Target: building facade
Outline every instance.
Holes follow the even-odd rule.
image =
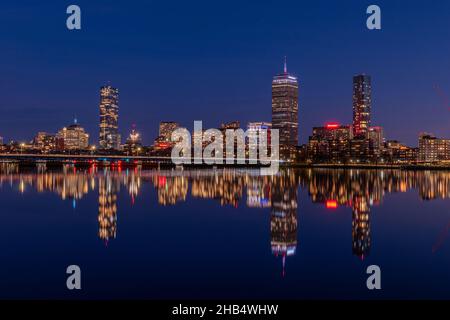
[[[159,129],[159,137],[161,137],[161,140],[167,142],[171,142],[171,138],[172,134],[176,129],[180,128],[180,126],[177,122],[165,121],[164,122],[160,122]]]
[[[367,75],[357,75],[353,77],[353,132],[354,136],[358,138],[362,137],[366,137],[370,127],[371,123],[371,108],[372,100],[371,95],[372,91],[371,82],[371,77]]]
[[[112,149],[119,150],[121,142],[121,138],[118,130],[119,104],[118,106],[119,90],[108,85],[101,87],[100,92],[100,104],[99,109],[100,109],[99,142],[99,147],[102,149]]]
[[[272,124],[269,122],[249,122],[247,126],[247,156],[256,155],[259,159],[259,144],[266,143],[267,147],[268,154],[264,156],[270,155],[271,138],[271,134]],[[262,130],[267,130],[267,135],[266,140],[264,143],[261,139],[261,134],[260,134]]]
[[[47,153],[55,150],[56,148],[56,137],[54,134],[50,134],[45,132],[38,132],[36,136],[34,137],[33,142],[33,148],[42,152],[43,153]]]
[[[284,72],[275,76],[272,82],[272,128],[278,130],[279,132],[280,158],[284,160],[291,160],[295,157],[296,149],[298,145],[298,93],[299,87],[297,77],[290,75],[287,71],[286,61],[284,67]]]
[[[89,144],[89,135],[85,131],[79,124],[75,123],[75,124],[65,127],[59,131],[56,135],[56,149],[60,151],[69,150],[84,150],[88,148]]]
[[[350,156],[350,142],[353,137],[352,127],[335,123],[331,123],[321,127],[314,127],[313,130],[312,136],[309,137],[308,148],[307,152],[309,160],[316,162],[330,162],[335,163],[342,162],[346,162]]]
[[[426,133],[422,133],[419,137],[419,142],[418,161],[423,162],[429,162],[446,161],[450,160],[450,139],[440,139],[431,134]]]

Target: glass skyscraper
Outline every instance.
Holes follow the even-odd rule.
[[[290,75],[287,71],[286,60],[284,66],[284,72],[275,76],[272,82],[272,129],[279,129],[280,158],[285,160],[292,159],[295,153],[296,147],[298,144],[298,82],[297,77]]]
[[[353,77],[353,133],[355,138],[366,138],[371,124],[371,80],[370,76],[362,74],[364,75],[357,75]]]
[[[119,132],[118,131],[118,110],[119,112],[118,99],[119,93],[118,89],[111,87],[110,85],[101,87],[100,92],[100,123],[99,144],[100,148],[105,149],[119,149],[121,141]]]

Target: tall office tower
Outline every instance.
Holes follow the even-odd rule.
[[[100,148],[105,149],[119,149],[121,143],[121,139],[118,130],[118,113],[119,109],[118,102],[118,97],[119,93],[118,89],[108,86],[110,85],[101,87],[100,92],[100,123],[99,144]]]
[[[287,71],[286,59],[284,65],[284,72],[275,76],[272,82],[272,129],[279,129],[280,158],[284,160],[288,160],[293,158],[295,154],[295,150],[298,143],[298,82],[297,77],[290,75]]]
[[[371,77],[363,74],[364,75],[357,75],[353,77],[353,131],[355,138],[366,138],[371,122]]]
[[[171,140],[171,137],[173,132],[181,126],[176,122],[172,122],[164,121],[162,122],[160,122],[159,129],[159,137],[161,137],[163,141],[168,142],[172,141]]]

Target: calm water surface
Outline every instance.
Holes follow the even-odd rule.
[[[183,171],[76,169],[67,166],[61,170],[19,170],[16,166],[2,165],[0,171],[0,298],[290,298],[378,299],[383,298],[450,298],[450,211],[450,172],[439,171],[359,170],[308,169],[283,171],[276,177],[261,177],[257,171],[228,169]],[[366,267],[372,264],[380,265],[382,273],[382,290],[374,292],[366,289]],[[82,272],[82,291],[66,290],[66,267],[72,264],[80,265]]]

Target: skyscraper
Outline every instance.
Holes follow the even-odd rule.
[[[272,128],[279,130],[280,157],[285,160],[292,159],[295,153],[296,146],[298,145],[298,82],[297,77],[290,75],[287,71],[286,59],[284,65],[284,72],[275,76],[272,82]]]
[[[353,77],[353,131],[355,138],[366,138],[371,122],[371,80],[370,76],[362,74],[363,75],[357,75]]]
[[[105,149],[119,149],[121,141],[119,132],[118,131],[118,113],[119,109],[118,102],[118,97],[119,93],[118,89],[108,86],[110,85],[101,87],[100,92],[100,123],[99,144],[100,148]]]
[[[159,136],[166,142],[170,142],[171,140],[172,133],[177,129],[181,127],[180,126],[177,122],[169,121],[161,121],[159,127]]]

